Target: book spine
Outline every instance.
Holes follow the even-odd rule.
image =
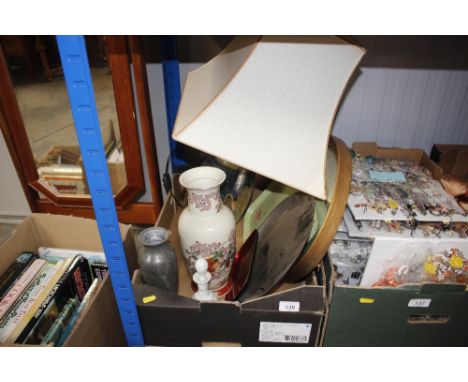
[[[10,334],[6,340],[6,342],[10,343],[14,343],[19,335],[37,310],[48,295],[50,291],[58,281],[63,274],[69,267],[73,259],[68,259],[67,261],[63,262],[57,264],[56,268],[51,277],[39,294],[35,300],[30,306],[28,310],[21,320]]]
[[[59,339],[62,332],[65,327],[67,322],[69,321],[72,316],[74,311],[79,303],[78,298],[69,299],[62,311],[42,340],[41,345],[46,345],[51,343],[55,345],[55,342]]]
[[[24,343],[29,335],[35,328],[41,317],[50,305],[54,300],[56,298],[62,296],[66,296],[66,298],[73,297],[76,295],[71,279],[71,274],[83,258],[77,257],[73,261],[69,268],[65,271],[43,302],[34,314],[30,321],[27,324],[16,340],[17,343]]]
[[[94,277],[95,277],[103,281],[105,277],[108,273],[108,267],[106,263],[93,263],[95,264],[90,264]]]
[[[52,299],[56,296],[57,292],[61,291],[70,285],[65,282],[69,280],[70,275],[76,267],[82,260],[81,258],[75,258],[69,267],[65,271],[57,282],[53,287],[49,294],[34,314],[33,318],[38,318],[43,312],[47,307]],[[73,294],[68,297],[74,297],[75,293],[72,291],[69,292]]]
[[[93,278],[89,264],[87,260],[83,256],[77,268],[72,271],[73,277],[73,281],[76,292],[80,301],[82,301],[87,292],[91,285]]]
[[[91,269],[92,278],[98,278],[103,281],[108,272],[108,267],[106,259],[102,252],[97,252],[81,251],[39,247],[39,253],[40,257],[46,259],[50,261],[57,261],[61,259],[65,259],[74,256],[82,256],[86,258],[88,262]]]
[[[27,289],[4,318],[0,322],[0,342],[4,342],[8,336],[14,329],[16,325],[26,313],[48,281],[56,270],[57,265],[47,263],[39,273]]]
[[[82,312],[84,312],[90,300],[95,294],[97,291],[100,280],[96,278],[93,281],[85,296],[67,324],[61,334],[60,337],[55,344],[55,346],[62,346],[68,337]]]
[[[91,276],[87,260],[82,255],[75,258],[70,266],[62,276],[26,326],[17,338],[15,343],[36,343],[39,332],[43,332],[49,323],[41,321],[47,320],[47,315],[49,311],[49,307],[54,303],[60,311],[68,299],[79,295],[79,291],[76,286],[78,280],[80,288],[83,288],[86,292],[89,288],[88,281]]]
[[[14,343],[16,339],[22,331],[53,287],[57,282],[65,270],[70,266],[72,259],[69,259],[64,262],[59,262],[53,265],[51,274],[48,278],[48,280],[41,284],[41,287],[36,295],[33,299],[28,299],[26,306],[21,315],[19,315],[13,319],[13,324],[8,331],[9,333],[6,338],[0,339],[0,341],[4,341],[8,343]]]
[[[42,259],[37,259],[26,269],[21,276],[14,284],[7,294],[0,302],[0,319],[7,313],[14,303],[21,295],[27,287],[36,276],[44,265],[45,265],[46,261]]]
[[[7,294],[9,290],[12,286],[14,282],[37,257],[33,253],[29,252],[22,252],[15,260],[0,277],[0,300]]]

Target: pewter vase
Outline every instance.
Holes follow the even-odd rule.
[[[152,227],[142,231],[139,236],[139,240],[141,244],[138,251],[138,261],[142,278],[144,283],[167,291],[177,293],[178,289],[178,269],[176,253],[173,247],[168,241],[170,232],[164,228],[156,227]]]

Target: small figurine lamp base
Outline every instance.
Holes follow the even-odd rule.
[[[216,301],[217,299],[215,293],[208,289],[208,284],[211,279],[211,275],[208,271],[208,263],[205,259],[201,258],[196,261],[195,265],[196,271],[193,277],[193,281],[198,285],[198,290],[193,296],[193,298],[199,301]]]

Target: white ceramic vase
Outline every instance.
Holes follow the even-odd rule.
[[[212,275],[209,285],[209,289],[216,292],[220,296],[226,295],[230,288],[229,276],[235,252],[235,220],[232,211],[222,203],[219,188],[226,178],[225,172],[215,167],[204,166],[195,168],[185,171],[179,178],[180,184],[188,190],[188,205],[182,212],[178,222],[178,227],[181,245],[187,268],[191,277],[196,272],[195,265],[196,260],[200,258],[206,259],[208,263],[208,270]]]

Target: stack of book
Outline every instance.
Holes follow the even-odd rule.
[[[84,310],[90,298],[94,295],[98,288],[100,278],[95,277],[96,271],[91,269],[88,259],[76,251],[68,251],[65,256],[62,252],[49,251],[41,256],[28,252],[21,253],[0,277],[0,343],[9,344],[27,344],[57,346],[63,345],[80,315]]]

